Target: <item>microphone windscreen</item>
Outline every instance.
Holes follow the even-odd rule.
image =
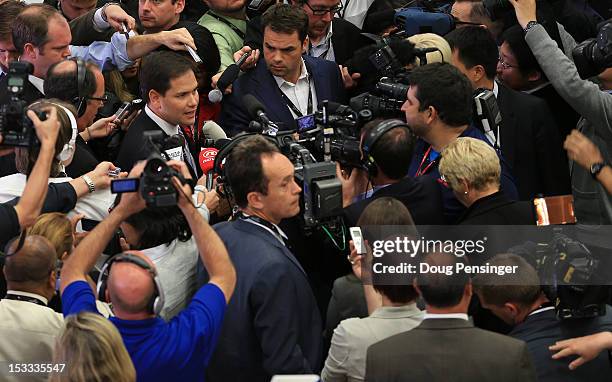
[[[247,94],[243,96],[243,102],[246,108],[249,115],[252,119],[258,119],[258,112],[265,112],[265,108],[261,102],[257,98],[251,94]]]
[[[218,124],[213,121],[207,121],[202,128],[202,133],[206,138],[215,140],[228,138],[225,132]]]
[[[240,72],[240,68],[235,64],[231,64],[225,69],[220,77],[217,82],[217,88],[222,92],[224,92],[226,88],[236,80]]]
[[[201,170],[206,174],[212,171],[214,165],[214,161],[216,156],[219,150],[215,148],[205,148],[200,151],[198,162]]]
[[[223,97],[223,92],[217,88],[213,89],[208,93],[208,98],[210,102],[214,103],[218,103],[222,101]]]

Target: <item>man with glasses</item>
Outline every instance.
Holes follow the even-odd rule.
[[[335,16],[342,11],[343,6],[339,0],[293,0],[294,4],[300,6],[306,12],[309,21],[308,30],[309,41],[307,54],[311,56],[320,58],[335,62],[342,65],[350,58],[356,50],[373,42],[361,35],[361,30],[349,22]]]

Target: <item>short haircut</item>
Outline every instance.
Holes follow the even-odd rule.
[[[376,142],[372,148],[370,153],[382,173],[391,179],[398,180],[403,178],[407,175],[412,157],[416,140],[408,127],[400,125],[389,130],[382,135]],[[370,129],[379,124],[373,121],[367,124],[374,122],[374,126],[365,126],[364,129]]]
[[[248,205],[247,197],[250,192],[258,192],[265,195],[267,194],[269,180],[265,176],[262,163],[262,157],[266,155],[270,156],[280,152],[277,146],[262,136],[251,136],[236,144],[228,156],[226,162],[224,172],[232,191],[235,200],[234,201],[239,207],[243,208]]]
[[[141,95],[147,103],[149,100],[149,91],[154,90],[164,96],[170,87],[172,80],[182,76],[190,71],[193,72],[193,64],[185,57],[174,52],[166,51],[154,52],[144,57],[139,72],[139,76]]]
[[[421,292],[423,298],[428,305],[438,308],[449,308],[458,305],[463,297],[466,285],[470,282],[469,275],[465,272],[455,272],[456,265],[460,263],[466,264],[468,260],[464,257],[459,257],[449,253],[429,253],[422,262],[432,266],[451,266],[453,270],[452,275],[448,275],[444,273],[427,272],[421,273],[417,276],[417,284]]]
[[[25,3],[19,1],[13,0],[9,0],[0,4],[0,41],[7,41],[12,38],[12,31],[15,20],[17,17],[26,7]]]
[[[439,51],[430,52],[425,55],[427,63],[442,62],[450,63],[452,59],[452,54],[451,49],[447,41],[442,37],[433,33],[424,33],[422,34],[418,34],[408,37],[407,40],[414,44],[414,48],[420,49],[429,48],[438,48]],[[416,59],[415,62],[415,66],[420,66],[420,60]]]
[[[28,235],[25,239],[23,245],[19,251],[13,255],[6,257],[5,261],[4,270],[7,282],[12,283],[43,283],[47,281],[49,276],[56,266],[56,256],[54,248],[46,238],[36,235]],[[19,239],[15,239],[9,246],[9,251],[15,251],[18,245]]]
[[[417,231],[410,213],[406,206],[398,200],[390,197],[381,197],[371,202],[364,210],[359,218],[357,225],[364,229],[364,235],[366,239],[370,238],[374,238],[378,235],[373,232],[373,226],[384,226],[386,235],[390,233],[392,237],[416,237]],[[395,303],[408,303],[416,299],[417,293],[409,279],[406,279],[406,284],[388,285],[380,285],[373,282],[373,288],[380,293],[384,294],[390,300]],[[388,258],[402,259],[405,257],[393,255]],[[392,230],[396,232],[389,232]]]
[[[45,237],[54,247],[57,258],[60,259],[64,253],[71,253],[74,242],[72,222],[65,216],[67,215],[57,212],[52,213],[46,213],[39,216],[32,227],[28,231],[28,235],[37,235]]]
[[[501,171],[500,162],[496,152],[490,145],[483,141],[478,139],[467,137],[459,137],[449,144],[441,153],[442,157],[439,166],[439,173],[443,174],[450,187],[456,190],[459,188],[461,180],[465,180],[472,186],[478,190],[482,190],[488,185],[494,184],[499,186]]]
[[[499,53],[497,45],[492,35],[488,29],[478,26],[467,26],[456,29],[445,36],[453,51],[457,51],[459,58],[466,68],[470,69],[477,65],[483,66],[487,79],[494,79],[496,74]]]
[[[507,43],[517,62],[519,71],[525,76],[535,71],[541,73],[542,78],[545,78],[545,75],[527,43],[526,44],[524,32],[519,25],[514,25],[503,32],[501,36],[501,41]]]
[[[487,261],[492,266],[517,266],[516,272],[508,272],[501,276],[493,273],[483,273],[474,278],[474,288],[485,304],[492,304],[498,306],[502,306],[506,303],[516,303],[524,307],[531,306],[540,296],[542,292],[539,276],[536,271],[525,259],[518,255],[514,254],[500,254]]]
[[[473,89],[471,84],[465,75],[448,63],[433,63],[427,65],[415,68],[411,73],[409,77],[410,86],[417,86],[416,98],[420,101],[420,111],[424,111],[430,106],[435,108],[441,121],[453,127],[459,127],[470,123],[472,118]]]
[[[19,54],[23,54],[25,44],[29,43],[41,49],[48,40],[48,25],[50,20],[54,17],[58,17],[63,19],[63,16],[54,8],[46,4],[35,4],[27,6],[16,18],[12,26],[13,29],[12,34],[14,45]]]
[[[56,98],[70,103],[79,96],[77,70],[77,63],[73,60],[62,60],[50,66],[47,73],[47,77],[44,82],[44,88],[45,96],[49,98]],[[93,96],[96,90],[96,81],[94,73],[91,68],[96,64],[90,63],[85,64],[85,73],[81,91],[85,96]],[[58,72],[57,67],[65,61],[71,61],[75,63],[70,65],[70,70]]]
[[[290,34],[297,32],[300,41],[304,41],[308,34],[308,16],[301,7],[285,4],[275,4],[268,9],[262,16],[262,30],[268,27],[273,31],[277,33]]]

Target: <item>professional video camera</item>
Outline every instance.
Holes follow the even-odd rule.
[[[32,122],[26,114],[27,108],[27,102],[21,99],[25,85],[28,81],[28,76],[33,73],[33,67],[31,63],[14,61],[9,63],[9,69],[7,85],[7,90],[10,95],[10,99],[8,103],[0,106],[0,133],[3,138],[2,145],[9,146],[17,146],[28,147],[38,143]],[[40,120],[46,120],[46,115],[43,111],[36,114]]]
[[[521,255],[536,268],[540,277],[542,288],[547,296],[555,305],[557,316],[561,319],[586,318],[601,316],[605,314],[605,306],[609,297],[610,287],[596,280],[600,277],[597,273],[599,262],[591,253],[585,245],[563,234],[555,233],[551,242],[537,245],[531,242],[524,245],[513,247],[508,251]]]
[[[173,186],[171,179],[176,176],[180,180],[182,184],[190,183],[193,189],[193,184],[184,178],[178,171],[167,165],[166,161],[172,157],[172,156],[165,147],[172,146],[176,146],[177,141],[176,137],[168,137],[161,131],[143,132],[145,138],[151,149],[151,153],[147,159],[146,165],[140,178],[134,178],[111,180],[111,193],[140,192],[148,207],[164,207],[176,205],[178,198],[178,190]]]
[[[585,79],[596,75],[608,68],[612,67],[612,20],[607,20],[601,27],[596,38],[588,39],[580,43],[573,49],[572,54],[576,67],[581,77]]]
[[[401,108],[406,99],[409,86],[398,81],[407,82],[406,78],[407,72],[398,73],[394,80],[387,77],[382,77],[376,85],[375,89],[378,96],[368,93],[363,93],[350,99],[350,105],[352,109],[360,112],[364,110],[368,110],[374,118],[379,117],[398,117],[402,115]]]

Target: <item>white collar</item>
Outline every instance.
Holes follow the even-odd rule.
[[[178,134],[179,130],[179,125],[173,125],[164,120],[158,116],[146,105],[145,108],[145,112],[149,118],[155,122],[168,136],[172,136]]]
[[[301,73],[296,84],[294,84],[285,80],[281,77],[275,76],[273,76],[279,88],[283,85],[286,84],[290,86],[295,86],[300,80],[304,80],[308,81],[308,79],[309,75],[303,58],[301,58],[302,62],[301,71]]]
[[[493,88],[493,92],[496,99],[498,98],[499,88],[499,87],[496,81],[494,79],[493,83],[494,82]]]
[[[426,313],[424,317],[424,319],[462,319],[468,321],[469,319],[467,314],[463,313],[456,313],[442,314]]]
[[[551,82],[546,82],[532,89],[527,90],[523,91],[524,93],[531,94],[549,85],[550,83]]]
[[[243,220],[249,223],[254,224],[263,228],[269,232],[270,232],[284,247],[285,243],[283,240],[288,240],[287,236],[281,228],[277,225],[273,223],[269,222],[271,224],[275,227],[278,232],[278,233],[273,231],[268,227],[259,223],[252,219],[245,219]],[[250,216],[243,212],[243,215],[247,217]],[[282,237],[279,237],[279,233],[280,235]]]
[[[29,75],[28,78],[31,84],[36,87],[39,92],[44,95],[44,80],[40,78],[36,77],[32,75]]]
[[[540,308],[535,310],[528,315],[529,316],[543,312],[555,309],[555,307],[554,306],[550,306],[548,307]]]
[[[7,290],[7,294],[10,294],[22,296],[34,298],[40,300],[45,303],[46,306],[48,303],[48,299],[40,295],[33,293],[25,292],[23,291]]]
[[[316,44],[311,43],[311,46],[314,47],[318,47],[322,45],[326,44],[330,41],[333,34],[333,21],[332,21],[329,26],[328,31],[324,38],[322,39]]]

